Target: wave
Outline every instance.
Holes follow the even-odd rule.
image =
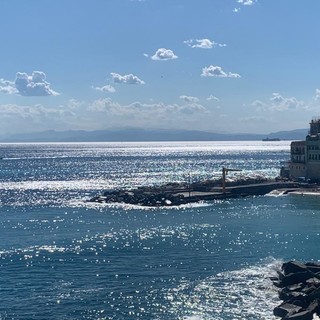
[[[273,315],[273,310],[280,302],[276,288],[273,285],[269,277],[274,275],[284,261],[272,258],[268,258],[260,265],[250,266],[239,270],[222,272],[216,275],[197,282],[183,282],[176,288],[168,291],[166,299],[171,302],[171,312],[178,315],[182,315],[184,320],[199,320],[252,319],[259,319],[270,320],[276,319]]]

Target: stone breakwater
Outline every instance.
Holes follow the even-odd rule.
[[[89,202],[108,203],[123,203],[137,205],[154,207],[167,206],[178,206],[183,204],[197,202],[207,200],[213,200],[230,198],[235,197],[241,197],[253,195],[263,195],[280,188],[291,188],[295,187],[295,184],[291,182],[267,181],[246,181],[246,184],[242,181],[233,184],[229,184],[227,188],[223,191],[220,185],[212,181],[205,181],[188,185],[186,184],[171,183],[160,186],[139,187],[135,189],[111,190],[104,191],[101,195],[98,195],[90,199]]]
[[[320,315],[320,264],[312,262],[304,263],[293,261],[282,264],[282,270],[278,272],[278,277],[272,277],[271,279],[275,286],[279,288],[279,298],[284,301],[274,309],[274,315],[282,319],[291,320],[309,320],[316,319],[313,317]]]

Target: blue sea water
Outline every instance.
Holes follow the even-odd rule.
[[[281,162],[289,159],[289,141],[275,142],[201,142],[26,144],[0,144],[3,159],[0,163],[0,319],[181,319],[185,320],[230,319],[274,319],[272,310],[279,302],[276,291],[268,277],[286,260],[296,259],[306,261],[319,259],[320,223],[320,196],[264,196],[206,202],[172,208],[145,208],[120,204],[92,204],[85,201],[105,189],[188,181],[190,176],[193,181],[220,177],[222,166],[243,169],[228,176],[231,180],[241,176],[257,176],[274,177],[278,175]]]

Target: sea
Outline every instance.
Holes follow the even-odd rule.
[[[269,278],[288,260],[319,261],[320,221],[320,197],[295,195],[278,196],[270,195],[194,203],[175,207],[148,208],[124,204],[100,204],[87,202],[90,198],[109,189],[130,188],[174,182],[196,181],[221,178],[222,167],[243,170],[227,174],[229,180],[247,177],[277,178],[282,161],[290,160],[290,141],[265,142],[255,141],[202,142],[37,143],[0,144],[0,277],[0,319],[94,319],[197,320],[274,319],[273,308],[280,303],[277,291]]]

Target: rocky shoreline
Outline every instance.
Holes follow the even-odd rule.
[[[291,320],[310,320],[314,319],[314,315],[320,316],[320,264],[312,262],[304,263],[294,261],[290,261],[282,265],[282,270],[278,272],[278,277],[272,277],[273,284],[279,289],[279,297],[283,302],[274,309],[274,315],[282,319]]]

